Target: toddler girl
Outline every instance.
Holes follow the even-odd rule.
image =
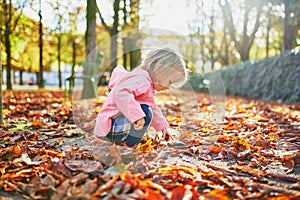
[[[152,50],[146,57],[140,66],[129,72],[127,71],[121,66],[116,67],[113,72],[109,83],[109,87],[111,90],[99,113],[96,121],[95,132],[96,137],[104,137],[114,143],[119,144],[123,143],[128,146],[132,147],[139,143],[147,130],[151,125],[156,131],[162,131],[163,137],[173,139],[167,129],[169,126],[160,109],[156,106],[154,96],[154,91],[161,91],[169,88],[174,85],[178,87],[185,83],[187,76],[187,71],[183,60],[180,55],[168,48]]]

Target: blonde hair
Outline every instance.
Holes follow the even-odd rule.
[[[170,85],[177,88],[182,86],[186,81],[188,77],[188,71],[185,66],[184,60],[182,58],[178,53],[173,50],[169,48],[164,48],[162,49],[158,49],[150,51],[146,56],[141,65],[141,68],[147,71],[154,82],[155,81],[161,81],[157,79],[162,79],[163,79],[167,77],[170,78],[170,76],[177,76],[180,78]],[[159,74],[159,78],[155,75],[155,74]]]

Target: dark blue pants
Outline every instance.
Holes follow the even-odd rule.
[[[149,128],[153,115],[152,117],[152,112],[151,108],[147,105],[145,104],[141,104],[141,107],[144,112],[146,116],[145,117],[144,116],[145,124],[142,130],[136,130],[134,129],[134,125],[130,123],[128,119],[122,114],[112,120],[112,124],[110,132],[106,137],[112,142],[119,144],[123,143],[123,142],[128,146],[133,146],[139,143],[147,130]]]

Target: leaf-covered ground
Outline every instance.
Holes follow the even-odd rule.
[[[225,112],[222,122],[214,123],[213,115],[219,107],[214,105],[209,95],[200,94],[191,102],[192,93],[178,92],[176,96],[171,91],[157,95],[158,103],[171,125],[170,130],[176,139],[172,144],[160,139],[160,134],[151,129],[140,145],[134,150],[121,146],[116,146],[102,140],[94,138],[91,132],[95,117],[105,98],[107,91],[101,88],[99,99],[91,101],[84,108],[78,103],[64,102],[63,92],[28,92],[24,91],[4,92],[4,116],[6,124],[1,127],[0,138],[0,198],[15,199],[150,199],[272,199],[300,199],[300,106],[226,97]]]

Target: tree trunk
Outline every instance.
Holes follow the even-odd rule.
[[[214,71],[215,65],[215,60],[214,56],[215,50],[215,34],[214,25],[215,27],[214,20],[215,22],[214,16],[215,15],[211,14],[210,21],[210,28],[209,26],[210,32],[210,47],[209,51],[212,71],[213,69]],[[212,9],[214,12],[214,7]]]
[[[73,77],[75,73],[76,58],[77,53],[76,52],[76,43],[75,38],[72,38],[72,63],[71,76]]]
[[[12,90],[11,75],[11,52],[10,35],[10,26],[12,14],[11,11],[11,1],[9,7],[6,1],[7,0],[4,0],[4,10],[6,18],[5,23],[5,44],[7,57],[6,62],[6,82],[7,90]]]
[[[283,42],[282,53],[286,53],[284,52],[289,51],[293,48],[293,43],[295,39],[295,37],[300,26],[300,22],[298,20],[298,24],[294,24],[298,17],[299,19],[299,10],[297,10],[297,1],[285,0],[284,1],[285,15],[284,22],[284,29]],[[295,15],[291,15],[292,12]],[[293,10],[294,8],[295,12]]]
[[[126,38],[121,39],[123,40],[123,64],[124,68],[128,69],[127,68],[128,63],[127,59],[128,51],[127,53],[128,49],[127,51],[128,47],[128,39]]]
[[[2,89],[2,43],[0,43],[0,54],[1,52],[0,57],[0,124],[3,124],[3,111],[2,113],[3,109],[3,98],[2,94],[3,96],[2,92],[3,94]]]
[[[139,11],[140,4],[140,0],[130,0],[130,18],[131,24],[135,27],[132,27],[138,31],[133,32],[133,33],[132,37],[130,37],[130,44],[131,48],[130,55],[130,62],[131,68],[133,68],[137,67],[140,61],[141,55],[141,51],[139,46],[138,45],[138,40],[139,40],[141,36],[138,30],[140,22],[140,18],[138,13]]]
[[[129,41],[130,55],[130,65],[131,69],[132,69],[138,66],[139,62],[140,62],[141,52],[140,48],[138,47],[137,42],[140,36],[138,32],[132,32],[134,33],[130,33],[129,38],[131,38],[127,41]]]
[[[112,73],[112,72],[116,66],[117,64],[117,35],[115,34],[116,35],[112,35],[110,38],[111,45],[110,58],[110,73]]]
[[[96,63],[96,12],[96,0],[87,0],[87,12],[86,16],[87,20],[86,43],[86,62],[89,63]],[[84,82],[82,94],[82,99],[85,99],[92,98],[96,97],[95,91],[93,89],[93,83],[91,80],[85,79],[84,78]],[[88,76],[92,74],[92,70],[93,69],[85,67],[87,68],[84,68],[84,74]]]
[[[38,11],[39,19],[39,70],[40,68],[38,79],[38,87],[40,88],[44,88],[43,70],[43,26],[42,22],[41,5],[41,0],[39,0],[39,13]]]
[[[134,50],[130,51],[130,63],[131,69],[135,68],[139,65],[141,54],[141,52],[139,48],[135,48]],[[134,45],[136,45],[136,41],[133,41]]]
[[[267,16],[267,20],[266,35],[266,56],[268,59],[269,55],[269,51],[270,43],[269,45],[270,31],[272,26],[271,19],[271,9],[272,8],[268,7]]]
[[[123,65],[125,69],[127,69],[128,61],[127,59],[128,55],[128,38],[126,37],[122,39],[123,43]],[[123,17],[124,25],[126,26],[128,24],[127,15],[128,11],[127,10],[127,3],[128,2],[124,1],[123,12]]]
[[[23,72],[25,71],[21,70],[20,69],[19,78],[19,83],[20,85],[24,85],[23,80]]]
[[[100,11],[98,7],[96,7],[97,10],[99,14],[100,19],[103,25],[110,35],[111,48],[110,55],[110,72],[111,74],[117,64],[117,42],[119,22],[119,14],[120,0],[114,0],[113,6],[114,14],[113,19],[113,23],[112,27],[110,27],[106,24]],[[126,5],[126,2],[125,3]]]
[[[63,87],[62,86],[62,82],[61,67],[61,33],[59,33],[58,38],[57,48],[58,52],[58,58],[57,56],[58,62],[58,74],[59,84],[59,88]]]
[[[226,26],[224,23],[224,30],[223,28],[224,34],[223,32],[224,36],[223,34],[224,49],[224,55],[222,61],[223,61],[223,65],[228,66],[229,64],[229,45],[227,39],[227,33]]]
[[[114,18],[113,25],[113,26],[111,30],[110,31],[111,48],[110,61],[110,70],[111,74],[113,70],[116,66],[117,64],[117,35],[119,31],[118,32],[119,20],[119,12],[120,0],[115,0],[114,3],[113,7],[114,9],[114,15],[113,20]]]

